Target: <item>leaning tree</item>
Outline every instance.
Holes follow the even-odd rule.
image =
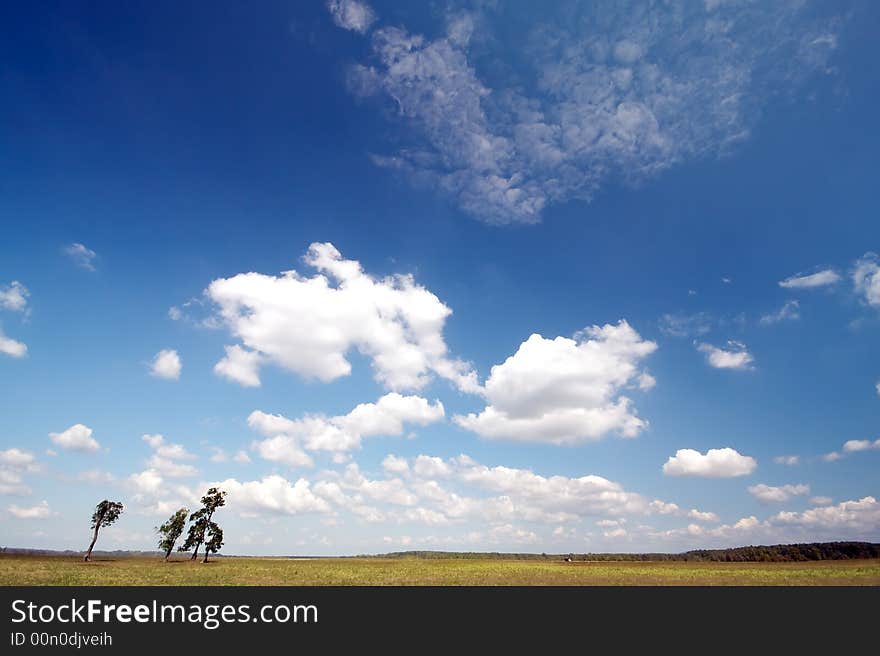
[[[98,537],[99,529],[103,527],[109,526],[115,522],[123,511],[123,506],[122,502],[110,501],[106,499],[97,504],[91,519],[91,527],[93,530],[93,538],[84,557],[84,561],[90,561],[93,549]]]
[[[208,563],[209,554],[218,552],[223,545],[223,529],[213,521],[208,524],[205,543],[205,553],[203,563]]]
[[[160,534],[160,540],[158,544],[159,548],[165,552],[164,560],[167,561],[174,547],[177,540],[184,530],[189,512],[187,508],[183,507],[177,511],[163,524],[155,529]]]
[[[190,560],[196,560],[199,548],[205,541],[211,527],[213,514],[219,508],[225,505],[226,492],[212,486],[201,499],[202,508],[190,514],[190,524],[186,540],[179,550],[184,551],[194,550]],[[222,545],[222,532],[220,532],[220,543]]]

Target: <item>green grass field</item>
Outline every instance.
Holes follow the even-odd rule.
[[[454,560],[343,558],[303,560],[260,558],[227,558],[204,564],[181,560],[165,563],[156,558],[126,557],[114,559],[98,558],[89,564],[73,557],[0,555],[0,585],[454,585],[496,586],[501,585],[880,585],[880,560],[817,561],[796,563],[598,562],[511,561],[486,559]]]

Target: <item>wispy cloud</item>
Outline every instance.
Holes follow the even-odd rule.
[[[799,307],[799,302],[796,300],[789,300],[778,310],[774,312],[766,314],[760,317],[759,322],[762,325],[770,325],[788,320],[796,320],[800,318]]]
[[[779,286],[788,289],[811,289],[831,285],[837,283],[842,277],[832,269],[825,269],[811,274],[797,274],[789,277],[779,282]]]
[[[409,130],[410,143],[396,152],[374,157],[376,164],[405,171],[414,181],[430,184],[450,196],[465,211],[485,221],[496,224],[537,222],[548,205],[574,199],[588,199],[607,181],[639,182],[680,162],[728,151],[731,145],[746,139],[765,102],[779,90],[791,90],[811,72],[828,70],[827,63],[836,46],[835,21],[811,19],[798,3],[687,3],[677,11],[641,4],[628,6],[607,2],[563,6],[521,34],[484,34],[493,17],[492,11],[456,14],[448,20],[446,33],[432,40],[401,27],[382,27],[372,31],[372,60],[352,67],[349,87],[361,95],[380,93],[388,97]],[[526,63],[511,83],[490,85],[479,64],[494,57],[486,49],[514,47]],[[367,23],[344,19],[342,27],[365,32]],[[333,3],[330,8],[337,22],[344,3]]]
[[[81,243],[72,243],[64,249],[65,254],[78,266],[90,271],[96,271],[94,261],[97,256],[96,252],[90,249]]]

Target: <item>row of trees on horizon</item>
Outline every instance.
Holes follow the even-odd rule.
[[[178,540],[183,533],[188,520],[190,523],[186,538],[177,551],[186,552],[192,551],[191,560],[197,559],[200,548],[204,545],[204,554],[203,563],[209,562],[209,555],[220,551],[223,545],[224,534],[222,529],[214,520],[215,511],[225,505],[227,492],[212,486],[201,499],[201,508],[191,513],[188,508],[182,507],[173,514],[160,526],[155,528],[160,537],[158,547],[164,554],[164,561],[168,560]],[[100,529],[114,524],[124,511],[123,503],[104,499],[97,504],[91,519],[92,540],[84,556],[84,562],[90,561],[93,549],[97,541]]]

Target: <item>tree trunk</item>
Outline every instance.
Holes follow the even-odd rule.
[[[92,540],[86,553],[84,557],[84,562],[90,561],[93,548],[96,542],[98,535],[99,526],[95,526],[94,532]]]
[[[193,560],[197,560],[198,550],[201,545],[203,543],[201,542],[197,543],[195,549],[191,558]],[[213,514],[213,510],[207,517],[205,525],[205,531],[210,523]],[[205,559],[203,562],[207,562],[208,553],[206,548]],[[204,541],[204,531],[201,536]]]
[[[167,562],[169,558],[173,548],[173,544],[172,547],[167,549],[166,553],[164,557],[164,562]]]
[[[202,562],[204,563],[208,563],[208,557],[210,552],[206,547],[204,558]]]

